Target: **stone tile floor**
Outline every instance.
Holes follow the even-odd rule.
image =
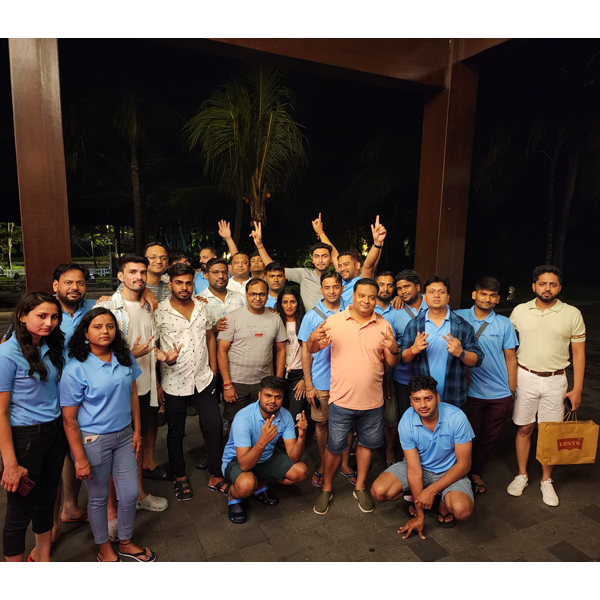
[[[188,418],[186,444],[188,472],[195,495],[192,501],[182,503],[175,501],[171,483],[148,481],[146,490],[169,499],[169,508],[163,513],[137,512],[135,539],[155,550],[159,561],[434,561],[600,561],[600,464],[556,467],[554,480],[561,505],[551,508],[543,504],[539,487],[541,468],[533,456],[530,462],[530,484],[520,498],[509,497],[505,488],[515,475],[514,424],[507,422],[484,477],[488,488],[485,494],[477,495],[474,514],[470,521],[450,529],[439,528],[432,513],[426,516],[425,541],[415,536],[403,541],[396,531],[407,521],[406,502],[378,505],[372,514],[361,514],[352,495],[352,488],[342,476],[336,476],[333,501],[328,515],[317,516],[311,508],[317,492],[308,480],[296,487],[272,486],[282,501],[271,509],[253,501],[249,507],[247,524],[235,525],[228,521],[226,498],[207,489],[207,474],[193,467],[203,445],[196,418]],[[600,424],[600,343],[597,336],[590,336],[591,331],[600,332],[600,308],[583,310],[588,327],[588,366],[583,406],[579,412],[579,419],[592,419]],[[96,551],[88,524],[62,525],[62,538],[53,555],[55,561],[95,561]],[[369,485],[385,467],[383,452],[375,453],[368,481]],[[167,462],[165,442],[166,426],[159,430],[156,453],[158,462]],[[315,442],[310,440],[304,458],[312,471],[316,465],[317,452]],[[5,514],[5,494],[0,492],[0,516]],[[29,532],[27,548],[33,547],[33,535]]]

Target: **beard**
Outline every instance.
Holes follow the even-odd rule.
[[[84,297],[83,295],[80,295],[78,299],[73,300],[61,294],[57,293],[57,298],[61,304],[70,309],[76,309],[82,301]]]
[[[538,299],[543,303],[549,304],[555,300],[557,296],[555,295],[551,295],[548,297],[543,297],[542,295],[538,294],[536,294],[537,299]]]

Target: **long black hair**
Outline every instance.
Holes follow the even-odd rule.
[[[39,291],[31,291],[24,294],[17,304],[11,319],[10,335],[14,335],[20,346],[23,355],[30,365],[29,376],[33,377],[34,373],[38,373],[41,381],[48,381],[48,371],[43,361],[38,347],[34,345],[32,337],[27,328],[25,323],[21,322],[21,317],[28,314],[39,305],[46,303],[56,306],[58,310],[58,324],[50,334],[43,339],[49,350],[48,355],[52,363],[58,372],[58,378],[60,379],[64,365],[64,335],[60,327],[62,321],[63,311],[59,301],[52,295]]]
[[[285,327],[287,323],[287,318],[283,310],[282,305],[283,295],[293,295],[297,302],[297,310],[294,317],[295,318],[296,332],[297,334],[300,330],[300,326],[305,315],[305,308],[297,288],[291,287],[285,287],[278,293],[275,309],[279,314]]]
[[[85,314],[76,329],[68,345],[69,351],[69,356],[73,357],[81,362],[85,362],[91,351],[89,343],[87,344],[85,335],[88,330],[91,323],[96,317],[106,314],[110,315],[115,325],[115,337],[109,348],[115,355],[119,363],[124,366],[132,366],[132,355],[120,332],[116,318],[110,310],[102,307],[98,307],[92,309]]]

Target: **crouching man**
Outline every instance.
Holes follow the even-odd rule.
[[[399,424],[399,436],[405,459],[389,467],[373,483],[371,491],[373,498],[379,502],[394,501],[409,493],[414,497],[414,504],[408,509],[412,517],[397,533],[404,533],[404,540],[415,530],[423,540],[424,511],[431,509],[437,494],[441,496],[438,512],[438,525],[446,528],[453,527],[457,521],[466,521],[473,513],[474,499],[471,484],[467,476],[471,466],[471,458],[473,431],[464,413],[457,407],[440,401],[436,380],[429,376],[414,376],[409,383],[410,400],[412,409],[405,412]]]
[[[302,412],[296,426],[290,414],[282,405],[287,385],[284,379],[268,375],[261,380],[258,400],[241,410],[236,414],[231,427],[231,433],[223,454],[222,470],[228,485],[228,517],[234,523],[239,524],[247,521],[245,499],[250,497],[268,506],[276,506],[280,501],[268,488],[267,483],[273,481],[286,485],[291,485],[305,480],[309,473],[308,467],[300,459],[304,450],[307,424],[304,412]],[[284,441],[285,453],[275,450],[275,445],[281,437]],[[295,427],[299,427],[296,439]]]

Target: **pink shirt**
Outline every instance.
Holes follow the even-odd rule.
[[[330,329],[329,333],[331,340],[331,379],[330,402],[344,408],[355,410],[367,410],[381,407],[384,401],[383,394],[384,359],[382,341],[382,331],[394,336],[391,326],[384,318],[374,312],[370,320],[361,326],[351,315],[349,307],[328,318],[326,323]]]

